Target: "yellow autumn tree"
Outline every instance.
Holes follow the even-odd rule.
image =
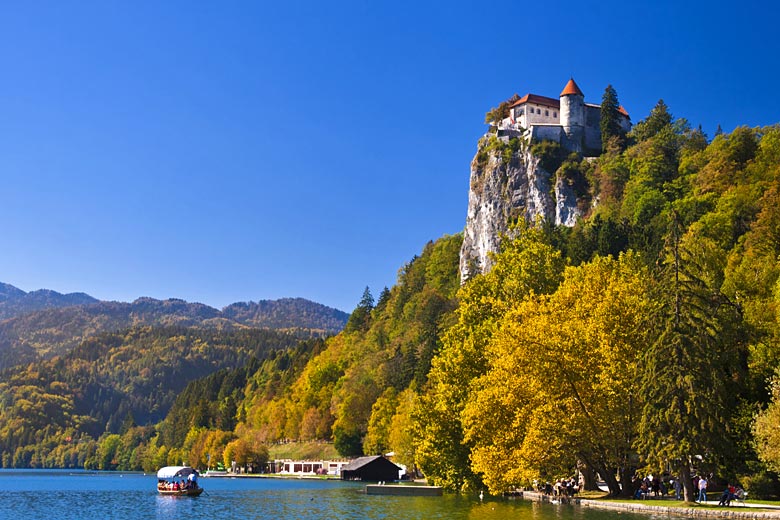
[[[432,363],[427,391],[422,395],[413,413],[415,433],[415,462],[430,482],[455,490],[464,490],[480,486],[480,477],[473,472],[470,458],[474,440],[465,440],[461,419],[464,406],[469,397],[473,382],[485,373],[488,357],[484,351],[505,315],[532,294],[544,294],[554,291],[561,279],[565,262],[541,230],[521,224],[513,230],[514,238],[504,240],[492,270],[488,274],[475,276],[459,291],[460,304],[456,312],[458,321],[444,334],[442,350]]]
[[[635,398],[637,384],[634,366],[639,354],[647,345],[649,330],[647,319],[654,304],[650,294],[649,277],[636,254],[623,254],[618,260],[598,257],[588,264],[567,268],[564,280],[556,292],[548,296],[530,296],[502,319],[499,331],[487,347],[488,370],[474,383],[463,413],[466,441],[474,446],[471,455],[474,470],[482,475],[491,492],[501,492],[537,477],[566,476],[578,462],[584,462],[601,474],[613,494],[621,492],[616,475],[619,468],[630,471],[638,402]]]

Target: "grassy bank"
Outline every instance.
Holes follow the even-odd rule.
[[[275,444],[269,446],[269,456],[270,460],[281,459],[306,460],[327,460],[342,459],[332,443],[316,442],[289,442],[291,443]]]

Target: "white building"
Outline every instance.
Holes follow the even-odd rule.
[[[565,86],[558,99],[529,93],[512,104],[510,108],[510,115],[499,124],[499,136],[522,136],[527,139],[544,140],[551,140],[559,143],[568,150],[582,153],[588,155],[600,153],[602,148],[600,125],[601,106],[584,102],[584,95],[572,77]],[[620,105],[619,112],[621,116],[620,123],[624,131],[629,131],[631,127],[630,117],[625,109]]]

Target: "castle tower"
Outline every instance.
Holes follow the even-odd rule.
[[[560,123],[566,135],[568,143],[568,148],[573,151],[582,152],[584,139],[585,115],[584,95],[574,80],[570,78],[560,95]]]

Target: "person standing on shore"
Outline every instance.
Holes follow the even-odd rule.
[[[698,500],[701,504],[707,501],[706,491],[708,483],[706,477],[702,476],[699,481],[698,486],[699,491]]]
[[[673,485],[675,493],[675,498],[678,502],[679,501],[681,500],[681,496],[682,486],[681,482],[679,478],[675,478],[673,482]]]

